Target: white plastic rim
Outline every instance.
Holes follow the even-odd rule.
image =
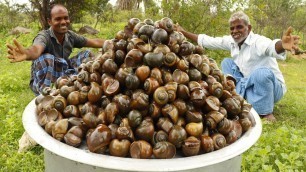
[[[262,131],[262,125],[261,120],[256,111],[252,107],[251,112],[255,119],[256,125],[243,134],[243,136],[233,143],[219,150],[208,153],[190,157],[181,157],[170,159],[138,159],[117,157],[93,153],[83,149],[73,147],[59,141],[50,136],[37,122],[35,99],[33,99],[26,107],[23,113],[22,122],[23,120],[23,125],[26,131],[39,145],[53,153],[73,161],[93,166],[117,170],[134,171],[174,171],[194,169],[219,163],[230,159],[240,155],[249,149],[253,145],[256,143],[260,136]]]

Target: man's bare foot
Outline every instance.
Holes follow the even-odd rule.
[[[266,119],[267,121],[274,122],[276,121],[276,119],[273,114],[269,114],[265,115],[261,115],[259,116],[263,119]]]

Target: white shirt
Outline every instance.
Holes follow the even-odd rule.
[[[286,58],[286,52],[278,54],[275,49],[275,44],[279,39],[272,40],[261,35],[255,34],[251,31],[250,33],[242,45],[240,51],[238,45],[233,39],[230,35],[221,37],[211,37],[202,33],[198,37],[198,43],[199,45],[209,49],[216,49],[229,50],[234,61],[240,69],[241,73],[247,78],[251,73],[251,72],[260,67],[266,67],[272,70],[276,77],[281,83],[283,88],[283,93],[287,92],[286,91],[286,87],[284,78],[278,66],[276,59],[285,60]]]

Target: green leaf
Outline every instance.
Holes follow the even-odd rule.
[[[282,158],[287,159],[288,159],[288,155],[284,153],[281,153]]]

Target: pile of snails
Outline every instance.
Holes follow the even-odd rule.
[[[180,33],[173,30],[173,21],[169,18],[163,18],[155,22],[150,19],[142,21],[136,18],[131,18],[125,28],[117,33],[114,39],[105,41],[101,52],[93,58],[83,62],[78,69],[78,75],[65,76],[58,78],[55,83],[54,87],[47,87],[42,90],[42,94],[35,99],[38,123],[44,128],[46,132],[58,140],[74,147],[78,147],[85,142],[88,149],[92,152],[122,157],[143,158],[174,158],[179,151],[183,156],[192,156],[218,150],[236,141],[248,130],[256,124],[250,111],[252,107],[248,102],[235,91],[235,80],[230,76],[224,75],[214,60],[206,56],[202,48],[191,43]]]

